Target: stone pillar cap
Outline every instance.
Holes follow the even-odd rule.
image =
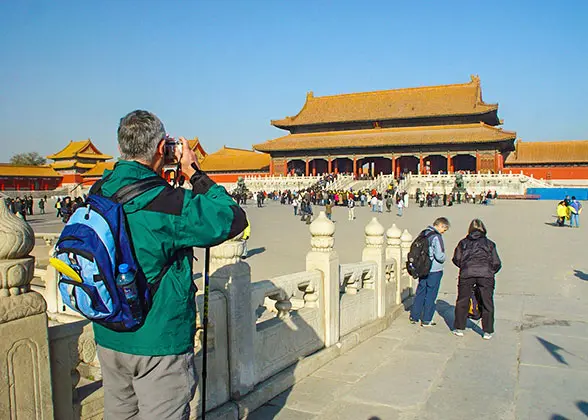
[[[11,259],[16,259],[26,257],[32,251],[35,242],[33,230],[27,222],[11,213],[6,204],[5,200],[0,197],[0,260]]]
[[[401,239],[401,241],[406,242],[412,242],[413,238],[413,236],[409,233],[407,229],[405,229],[402,234]]]
[[[309,229],[312,236],[333,236],[335,232],[335,224],[330,220],[326,216],[325,211],[320,211],[319,216],[310,224]]]
[[[402,234],[402,232],[400,228],[398,228],[396,224],[393,224],[387,231],[386,233],[387,237],[392,238],[400,238]]]
[[[366,225],[365,230],[365,235],[368,236],[380,236],[384,234],[385,230],[385,228],[381,225],[376,217],[373,217],[371,221]]]

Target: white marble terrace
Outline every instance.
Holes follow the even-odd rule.
[[[311,239],[306,257],[306,270],[252,284],[250,266],[242,260],[243,240],[237,238],[211,249],[211,284],[207,408],[222,418],[244,418],[251,412],[332,360],[388,327],[394,318],[401,313],[413,293],[413,281],[403,268],[412,239],[410,233],[393,225],[387,229],[374,217],[365,228],[365,245],[357,263],[340,264],[334,241],[335,226],[322,211],[310,226]],[[52,268],[35,272],[44,279],[44,286],[32,291],[30,284],[34,274],[34,257],[29,256],[34,244],[34,235],[29,225],[9,212],[0,199],[0,369],[0,418],[19,420],[44,419],[102,419],[103,407],[99,368],[91,324],[65,309],[56,288],[57,278]],[[194,344],[198,367],[201,363],[200,328]],[[51,245],[58,234],[37,234]],[[199,397],[198,393],[193,403],[192,418],[197,415]],[[197,306],[202,307],[202,294],[197,294]]]

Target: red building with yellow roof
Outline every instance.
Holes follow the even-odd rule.
[[[521,171],[528,176],[550,180],[588,179],[588,141],[556,141],[534,142],[525,142],[518,140],[515,145],[515,151],[509,155],[505,162],[507,169],[517,172]]]
[[[70,141],[66,147],[57,153],[47,156],[48,159],[55,160],[50,166],[63,177],[62,184],[77,184],[83,182],[83,174],[92,168],[98,163],[105,162],[113,157],[102,153],[101,153],[89,139],[82,141]]]
[[[47,191],[57,189],[61,183],[62,176],[48,165],[36,166],[26,166],[7,164],[0,164],[0,191],[30,191],[34,190]]]
[[[214,153],[207,155],[201,163],[201,169],[206,172],[215,182],[224,183],[232,183],[237,181],[239,177],[249,176],[268,175],[270,163],[270,155],[263,153],[259,153],[254,151],[223,146],[223,148]]]
[[[401,174],[399,172],[423,172],[485,171],[497,172],[503,169],[505,157],[514,149],[516,133],[497,127],[503,123],[498,117],[498,105],[483,102],[479,76],[472,76],[469,83],[411,88],[316,97],[310,92],[301,111],[295,116],[271,121],[273,126],[290,131],[290,134],[253,146],[256,150],[271,154],[270,174],[302,173],[307,175],[330,172]]]

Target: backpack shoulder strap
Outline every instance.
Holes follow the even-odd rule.
[[[131,201],[142,194],[156,187],[163,186],[170,186],[164,179],[156,175],[151,177],[145,178],[125,186],[120,189],[114,194],[111,196],[111,200],[123,205]]]
[[[90,189],[88,195],[93,194],[102,195],[102,187],[105,182],[110,178],[113,172],[110,172],[110,173],[103,177],[99,180],[94,183]]]

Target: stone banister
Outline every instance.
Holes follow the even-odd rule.
[[[29,289],[34,273],[34,257],[29,255],[34,246],[34,234],[28,223],[12,214],[7,207],[4,199],[0,199],[0,381],[0,418],[15,420],[46,419],[54,418],[49,354],[48,325],[45,301],[41,295]]]
[[[230,393],[233,398],[239,398],[253,389],[256,379],[254,345],[253,341],[255,334],[255,317],[251,302],[252,290],[250,266],[241,260],[244,249],[244,242],[241,235],[210,249],[210,289],[221,291],[227,298],[230,371]]]
[[[365,247],[362,254],[362,261],[372,261],[376,263],[377,271],[374,280],[374,288],[376,296],[376,313],[379,318],[385,316],[386,310],[385,296],[386,278],[385,261],[386,257],[385,254],[384,237],[385,229],[374,216],[371,221],[365,226]]]
[[[394,224],[386,231],[387,245],[385,253],[387,262],[393,260],[395,265],[394,270],[394,278],[389,280],[394,282],[395,291],[394,301],[397,305],[401,303],[401,297],[399,288],[401,272],[402,262],[401,239],[402,231]]]
[[[306,271],[318,270],[322,272],[323,280],[323,293],[321,306],[325,314],[326,331],[325,332],[325,346],[329,347],[335,344],[339,341],[340,328],[339,309],[339,259],[338,255],[334,250],[334,240],[335,226],[333,222],[326,217],[324,211],[321,211],[316,219],[310,224],[309,228],[311,235],[311,251],[307,253],[306,262]]]

